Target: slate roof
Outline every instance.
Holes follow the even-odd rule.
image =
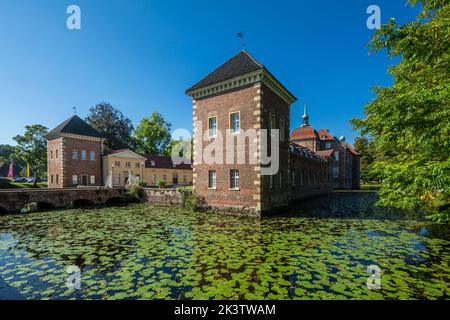
[[[170,156],[153,155],[149,155],[151,154],[143,156],[147,159],[146,164],[145,163],[146,168],[159,168],[174,169],[178,169],[191,170],[193,165],[189,164],[185,164],[183,163],[178,165],[174,165],[172,160]],[[154,163],[154,165],[151,164]]]
[[[88,124],[86,122],[76,115],[75,115],[65,121],[49,132],[46,136],[47,140],[51,140],[60,137],[62,133],[67,133],[85,136],[95,137],[98,138],[102,138],[102,135],[98,131]]]
[[[259,70],[264,69],[264,66],[258,62],[244,50],[242,50],[236,55],[231,58],[208,75],[188,89],[187,88],[186,93],[206,86],[227,80],[241,75]]]

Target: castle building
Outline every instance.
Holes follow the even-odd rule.
[[[360,156],[351,144],[346,143],[344,136],[338,139],[330,134],[329,130],[325,129],[321,129],[317,132],[309,123],[309,119],[306,104],[302,118],[302,126],[294,130],[291,135],[290,140],[296,144],[307,148],[321,155],[328,155],[332,153],[334,156],[332,163],[332,178],[334,187],[340,189],[360,189]]]
[[[51,131],[46,135],[47,143],[48,188],[63,188],[79,186],[98,186],[102,185],[102,157],[104,145],[104,140],[99,132],[76,115],[68,119]]]
[[[296,100],[293,94],[280,83],[268,70],[245,51],[241,51],[185,92],[193,98],[194,144],[193,182],[195,191],[209,205],[214,208],[258,214],[286,206],[292,201],[329,192],[333,187],[332,170],[334,162],[334,154],[330,151],[318,153],[310,144],[301,145],[290,141],[290,107]],[[223,141],[219,141],[217,132],[229,132],[235,136],[244,135],[250,129],[257,130],[257,137],[253,139],[245,139],[245,149],[240,151],[249,156],[256,150],[256,162],[212,162],[204,161],[204,152],[213,141],[220,145],[214,152],[230,151]],[[271,141],[266,148],[270,151],[278,152],[279,170],[274,174],[261,174],[264,168],[263,157],[262,130],[270,130],[279,129],[279,149],[271,150]],[[202,133],[206,130],[206,138]]]
[[[110,178],[112,187],[124,187],[131,175],[144,182],[149,186],[156,187],[161,180],[167,185],[192,185],[192,166],[185,164],[173,164],[171,157],[155,155],[141,155],[128,149],[118,150],[110,150],[105,144],[105,140],[100,133],[82,119],[75,115],[65,121],[47,134],[47,156],[48,188],[93,187],[105,186]]]

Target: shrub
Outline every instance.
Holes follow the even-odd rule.
[[[144,181],[139,181],[139,186],[144,187],[144,188],[148,187],[148,183]]]
[[[126,189],[126,194],[129,198],[130,196],[130,200],[141,200],[141,198],[143,194],[141,187],[139,185],[131,184],[129,185],[127,185],[125,189]]]
[[[158,187],[160,188],[164,188],[166,185],[166,181],[162,180],[159,180],[158,183]]]
[[[195,193],[191,191],[187,190],[182,190],[180,189],[179,191],[182,195],[182,207],[188,209],[195,211],[195,212],[200,211],[204,209],[204,200],[201,198]]]

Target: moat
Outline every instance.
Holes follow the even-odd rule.
[[[370,192],[344,192],[310,200],[301,205],[297,205],[281,216],[266,217],[260,220],[206,213],[195,213],[183,209],[139,204],[120,207],[62,210],[21,215],[0,215],[0,299],[449,299],[450,226],[439,225],[384,208],[375,207],[376,195]],[[366,284],[369,276],[366,268],[376,264],[381,270],[381,290],[369,290]],[[69,275],[65,270],[70,266],[78,266],[81,270],[81,286],[80,290],[68,289],[66,283]]]

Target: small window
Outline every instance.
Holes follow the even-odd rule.
[[[208,120],[208,135],[211,139],[212,138],[217,136],[217,118],[215,117],[210,117]]]
[[[95,152],[94,151],[90,151],[90,159],[91,161],[95,161]]]
[[[74,185],[78,185],[78,176],[76,175],[72,175],[72,184]]]
[[[332,148],[331,147],[331,142],[326,142],[325,144],[325,148],[328,149]]]
[[[153,175],[152,178],[152,184],[155,185],[156,183],[156,175]]]
[[[115,161],[115,165],[114,163],[115,167],[120,167],[120,161]]]
[[[275,128],[275,115],[271,113],[269,116],[269,130],[270,136],[274,136],[273,135],[272,129],[273,131]]]
[[[334,154],[336,162],[337,161],[339,161],[339,151],[335,151]]]
[[[240,128],[240,116],[239,112],[235,112],[235,113],[230,114],[230,125],[231,133],[234,134],[239,132]]]
[[[127,162],[126,161],[125,166],[129,168],[130,166],[131,168],[131,162]]]
[[[208,187],[211,189],[215,189],[216,187],[216,171],[214,170],[210,170],[209,173],[209,180]]]
[[[135,167],[138,168],[140,168],[140,163],[135,163]]]
[[[56,178],[56,183],[58,186],[59,182],[59,176],[57,173]]]
[[[95,179],[96,181],[95,176],[96,175],[91,175],[90,178],[90,184],[93,185],[95,184]]]
[[[86,150],[82,150],[81,153],[81,158],[82,160],[86,160],[87,155]]]
[[[285,123],[283,119],[280,119],[280,130],[279,128],[280,141],[284,141],[285,139]]]
[[[52,185],[54,181],[54,177],[52,174],[51,176],[51,180],[50,178],[51,183]]]
[[[78,151],[77,149],[73,149],[72,152],[72,159],[74,160],[78,159]]]
[[[165,181],[167,181],[167,176],[165,175],[163,175],[163,181],[167,182]]]
[[[154,167],[155,165],[155,161],[152,160],[151,162],[151,166]]]
[[[51,150],[50,153],[50,159],[53,160],[53,150]]]
[[[56,149],[55,152],[55,156],[57,160],[58,158],[58,151],[60,150]]]
[[[230,188],[233,189],[239,189],[239,170],[233,169],[230,172]]]
[[[120,174],[116,174],[115,176],[114,174],[114,185],[118,186],[119,184],[120,186],[121,178]]]
[[[183,177],[183,184],[187,184],[187,178],[185,174]]]

